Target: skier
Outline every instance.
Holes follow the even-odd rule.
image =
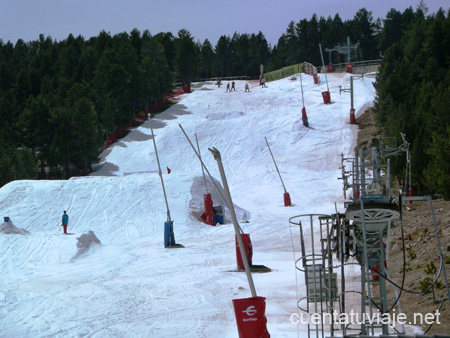
[[[266,84],[265,83],[265,79],[263,76],[262,81],[262,88],[267,88]]]
[[[235,83],[236,82],[232,81],[231,91],[232,90],[234,89],[236,91],[235,87]]]
[[[245,85],[245,92],[251,92],[249,90],[249,86],[247,82]]]
[[[230,87],[230,83],[227,83],[226,93],[227,92],[231,92]]]
[[[62,224],[64,231],[65,234],[67,234],[67,229],[69,218],[69,217],[65,210],[64,213],[62,217]]]

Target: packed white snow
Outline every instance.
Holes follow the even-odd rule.
[[[214,205],[225,205],[209,177],[205,188],[200,162],[180,129],[180,123],[193,143],[197,134],[202,159],[221,190],[222,184],[217,164],[208,149],[215,147],[221,152],[224,168],[240,225],[244,232],[250,234],[253,246],[253,263],[271,268],[273,272],[253,275],[257,294],[266,298],[267,328],[273,337],[307,337],[305,327],[292,324],[289,317],[297,310],[297,296],[305,296],[304,280],[297,279],[288,218],[296,215],[314,213],[334,213],[335,201],[343,211],[342,181],[338,181],[341,154],[353,155],[358,126],[349,124],[350,94],[339,91],[340,87],[349,88],[350,74],[327,74],[332,103],[325,105],[321,93],[327,89],[323,74],[319,85],[314,85],[312,76],[302,75],[306,110],[310,128],[303,127],[301,118],[302,100],[299,75],[268,83],[268,88],[260,88],[256,82],[250,82],[250,93],[244,93],[245,81],[236,81],[236,91],[225,93],[225,86],[218,88],[211,82],[193,84],[193,93],[185,95],[179,103],[148,121],[102,153],[101,160],[92,176],[60,181],[15,181],[0,189],[0,212],[14,219],[16,225],[30,232],[28,236],[0,235],[0,337],[238,337],[232,299],[251,297],[245,273],[236,272],[236,259],[234,229],[227,210],[225,225],[207,226],[198,218],[203,211],[203,195],[208,191],[213,194]],[[181,249],[164,249],[164,225],[168,217],[152,140],[150,125],[154,130],[171,219],[174,223],[175,240],[186,247]],[[354,80],[355,107],[357,116],[374,101],[373,75]],[[71,260],[78,254],[77,237],[91,229],[102,243]],[[284,208],[283,189],[264,138],[268,140],[293,206]],[[63,236],[60,225],[64,209],[70,217],[68,230],[75,236]]]
[[[27,230],[16,227],[10,220],[9,222],[5,222],[0,225],[0,233],[7,234],[11,234],[28,235],[29,233]]]
[[[96,247],[97,246],[102,244],[93,231],[89,231],[88,233],[84,234],[77,238],[78,242],[77,243],[77,254],[71,259],[75,259],[82,255],[86,253],[91,249]]]

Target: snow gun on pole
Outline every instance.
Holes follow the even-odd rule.
[[[183,128],[181,124],[179,124],[179,126],[187,140],[197,157],[198,157],[202,167],[206,172],[211,180],[211,181],[216,188],[217,191],[221,197],[226,206],[227,206],[229,210],[230,208],[226,199],[217,185],[212,176],[209,172],[200,155],[200,151],[198,146],[198,142],[197,141],[198,152],[196,149]],[[222,206],[212,207],[215,214],[215,223],[214,225],[218,223],[223,224],[225,223],[225,216],[224,209]],[[206,179],[204,175],[205,183],[206,186]],[[213,209],[216,208],[217,210]],[[211,202],[212,204],[212,199]]]
[[[319,44],[319,46],[322,62],[323,68],[322,68],[325,72],[325,76],[327,87],[327,91],[323,92],[322,93],[323,99],[325,104],[327,104],[329,103],[331,98],[330,95],[328,83],[327,78],[327,73],[326,68],[324,62],[324,61],[321,44]]]
[[[216,225],[216,217],[213,205],[212,196],[211,198],[211,193],[208,192],[207,183],[205,173],[202,163],[201,155],[200,150],[197,134],[195,134],[196,143],[197,145],[198,155],[202,169],[203,178],[205,186],[206,192],[207,193],[203,195],[204,200],[204,204],[205,210],[201,215],[200,217],[206,224],[211,225]]]
[[[234,227],[237,244],[242,258],[247,257],[247,259],[242,259],[252,297],[241,299],[233,299],[233,302],[239,335],[240,338],[250,337],[270,338],[266,325],[267,321],[265,315],[265,297],[258,297],[255,288],[252,277],[250,264],[248,260],[251,253],[247,256],[246,249],[243,238],[250,238],[245,234],[241,234],[239,225],[236,216],[232,200],[221,158],[221,154],[214,146],[210,151],[217,162],[224,189],[225,195],[227,199]]]
[[[225,195],[225,197],[227,200],[233,223],[237,240],[239,246],[240,252],[242,257],[246,257],[246,254],[243,241],[241,235],[241,229],[238,223],[236,215],[232,201],[231,196],[225,174],[221,158],[220,152],[215,148],[209,150],[212,154],[215,160],[217,161],[219,170],[221,177]],[[252,297],[257,297],[255,288],[252,277],[249,263],[247,259],[243,259],[244,268],[248,279],[249,287],[251,291]]]
[[[158,166],[158,174],[159,174],[164,195],[167,212],[167,220],[164,226],[164,248],[179,248],[184,246],[175,243],[175,237],[173,229],[173,221],[171,220],[170,211],[169,207],[163,179],[162,174],[159,158],[156,145],[155,138],[152,126],[150,125],[151,132]]]
[[[287,208],[287,206],[292,206],[290,196],[286,189],[280,173],[274,157],[269,144],[266,137],[265,136],[265,140],[270,153],[277,171],[284,190],[284,204]]]
[[[309,127],[308,119],[307,116],[304,101],[304,95],[302,81],[302,73],[301,69],[302,67],[303,66],[299,65],[299,74],[301,87],[302,97],[302,106],[303,104],[302,111],[302,120],[303,124],[305,127]],[[267,140],[266,141],[267,143]],[[270,151],[270,148],[269,149]]]

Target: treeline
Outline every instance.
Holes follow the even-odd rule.
[[[96,161],[105,137],[130,119],[134,114],[172,89],[173,85],[173,73],[170,69],[162,42],[164,36],[151,36],[148,32],[140,33],[136,30],[112,36],[104,31],[89,40],[69,35],[67,39],[59,42],[40,35],[38,40],[26,43],[19,39],[15,45],[10,42],[0,44],[0,141],[2,145],[0,155],[0,186],[14,179],[45,177],[67,177],[89,171],[91,163]],[[185,37],[181,34],[177,41],[181,43]]]
[[[90,164],[97,160],[102,143],[109,134],[125,123],[135,114],[173,89],[175,83],[184,83],[204,78],[244,75],[257,78],[261,62],[266,72],[305,61],[318,65],[322,64],[319,49],[319,42],[323,49],[345,44],[348,36],[352,43],[359,41],[359,48],[353,59],[377,59],[392,45],[403,43],[410,28],[418,20],[427,21],[425,8],[422,4],[415,12],[411,7],[402,14],[392,10],[384,20],[374,20],[371,13],[364,8],[357,11],[353,19],[342,21],[338,14],[327,19],[314,15],[309,19],[303,19],[296,23],[292,21],[273,48],[267,41],[263,33],[222,35],[214,47],[209,40],[196,41],[187,30],[181,29],[176,36],[171,33],[159,33],[153,36],[147,31],[141,32],[136,29],[115,35],[102,31],[97,36],[87,39],[70,35],[62,42],[40,35],[38,40],[29,42],[19,40],[15,43],[0,41],[0,171],[0,187],[11,180],[27,178],[64,178],[90,171]],[[345,62],[334,53],[331,61],[325,52],[325,62]],[[380,112],[385,109],[379,104]]]
[[[402,13],[392,10],[388,13],[384,26],[384,33],[387,49],[384,55],[377,81],[375,85],[377,94],[376,107],[378,121],[388,135],[397,137],[400,142],[400,132],[404,133],[411,145],[412,180],[416,193],[438,193],[450,197],[450,19],[449,12],[440,11],[427,17],[423,11],[419,10],[413,13],[406,11]],[[400,156],[393,159],[395,173],[400,177],[405,177],[405,156]]]

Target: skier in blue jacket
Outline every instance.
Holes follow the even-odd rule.
[[[68,215],[65,210],[64,213],[62,217],[62,225],[64,229],[64,233],[67,234],[67,228],[69,219],[69,215]]]

